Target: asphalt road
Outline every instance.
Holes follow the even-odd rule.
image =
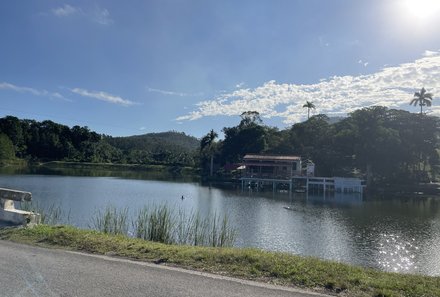
[[[254,297],[279,296],[290,296],[301,297],[324,296],[310,293],[303,293],[292,289],[279,287],[196,272],[189,272],[185,270],[116,258],[22,245],[0,240],[0,296],[9,297],[42,296],[47,297],[58,296],[62,297],[79,296],[124,296],[128,297],[137,296],[165,296],[169,297],[176,296],[250,296]]]

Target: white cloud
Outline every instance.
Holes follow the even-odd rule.
[[[113,23],[113,19],[111,18],[110,13],[107,9],[96,6],[96,7],[92,9],[88,9],[84,8],[74,7],[68,4],[64,4],[64,6],[51,9],[51,13],[57,17],[66,17],[76,15],[86,18],[93,22],[103,25],[109,25]],[[46,13],[42,15],[48,15]]]
[[[234,86],[237,88],[241,88],[246,84],[243,82],[241,82],[237,84]]]
[[[205,95],[201,92],[197,93],[189,93],[179,92],[164,90],[148,87],[147,86],[147,91],[150,92],[154,92],[159,93],[163,95],[167,95],[184,97],[193,96],[201,96]]]
[[[52,98],[61,99],[67,101],[72,101],[59,94],[61,93],[55,92],[50,92],[46,90],[39,90],[34,88],[19,86],[9,83],[5,82],[1,82],[0,85],[0,90],[9,90],[21,93],[26,93],[31,94],[36,96],[40,96]]]
[[[368,62],[362,60],[358,60],[358,64],[360,64],[364,66],[364,67],[368,66],[369,62]]]
[[[105,8],[103,9],[97,7],[93,13],[91,14],[91,18],[93,21],[102,25],[109,25],[113,23],[113,20],[111,19],[109,11],[106,9]]]
[[[423,54],[424,57],[430,57],[434,56],[438,54],[439,53],[435,51],[425,50],[425,52]]]
[[[262,86],[252,89],[246,88],[220,95],[213,99],[199,102],[194,110],[185,115],[178,117],[176,121],[189,120],[195,120],[206,116],[238,115],[247,110],[257,110],[264,118],[281,117],[286,124],[295,123],[306,117],[306,111],[302,106],[305,101],[312,101],[316,107],[316,113],[322,113],[332,115],[343,115],[360,108],[377,105],[382,105],[392,108],[408,108],[414,92],[423,87],[435,95],[440,93],[440,51],[432,52],[413,62],[401,64],[393,67],[389,66],[375,73],[356,76],[335,76],[322,80],[315,84],[302,85],[296,84],[280,84],[273,81],[266,82]],[[432,113],[440,116],[440,108],[436,107],[436,99],[433,103]],[[360,60],[359,63],[365,66],[365,62]]]
[[[64,17],[75,14],[80,12],[81,10],[67,4],[63,4],[65,5],[62,7],[55,8],[51,10],[54,15],[58,17]]]
[[[79,95],[104,101],[115,104],[126,106],[137,104],[137,103],[131,101],[115,95],[110,94],[100,91],[90,91],[83,89],[79,88],[75,88],[70,90],[72,92]]]

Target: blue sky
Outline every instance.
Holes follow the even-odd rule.
[[[0,1],[0,116],[10,115],[39,120],[48,119],[71,126],[75,125],[88,126],[97,132],[116,136],[175,130],[200,137],[212,129],[220,131],[222,127],[236,125],[242,112],[248,110],[259,110],[265,123],[282,128],[306,119],[307,111],[301,107],[307,99],[316,105],[315,113],[325,113],[331,116],[342,116],[356,109],[377,104],[418,112],[418,108],[409,106],[413,93],[423,86],[435,95],[430,113],[440,115],[440,15],[440,1],[436,0],[304,0],[218,1],[210,0],[190,1],[168,0],[146,1],[88,1]]]

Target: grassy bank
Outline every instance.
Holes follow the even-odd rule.
[[[7,167],[11,166],[20,167],[25,167],[27,166],[27,162],[25,160],[17,158],[12,158],[14,159],[0,159],[0,167]]]
[[[135,179],[146,179],[169,180],[177,179],[183,181],[193,181],[199,179],[199,172],[197,168],[178,166],[166,165],[126,164],[100,163],[69,162],[59,161],[54,161],[42,163],[27,163],[24,161],[20,166],[13,164],[7,164],[10,166],[0,165],[0,172],[3,174],[32,174],[55,175],[85,176],[100,177],[119,177]]]
[[[105,163],[96,163],[76,162],[54,161],[50,161],[52,162],[40,163],[39,166],[43,166],[49,168],[82,169],[86,169],[91,170],[95,169],[106,170],[122,170],[145,171],[164,171],[169,172],[178,171],[182,174],[196,174],[197,170],[191,167],[178,166],[168,165],[158,165],[136,164],[127,164]]]
[[[216,273],[224,275],[310,289],[317,291],[337,294],[344,296],[440,296],[440,277],[433,277],[388,273],[327,261],[281,253],[266,252],[254,249],[220,248],[211,248],[169,245],[130,238],[105,234],[94,231],[82,230],[66,226],[53,226],[41,225],[32,229],[18,228],[0,229],[0,239],[39,245],[78,250],[92,253],[112,255],[153,262]]]

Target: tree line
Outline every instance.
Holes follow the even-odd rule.
[[[195,166],[195,152],[199,142],[196,138],[177,132],[153,133],[144,135],[128,137],[113,137],[99,134],[86,127],[74,126],[70,127],[47,120],[40,122],[33,120],[19,119],[10,115],[0,119],[0,160],[5,160],[17,158],[33,161],[61,161],[105,163],[174,165],[183,166]]]
[[[247,153],[301,156],[303,160],[310,160],[315,163],[316,176],[335,176],[360,177],[366,179],[370,183],[407,183],[434,180],[439,172],[439,135],[440,121],[439,117],[376,106],[354,111],[345,118],[335,121],[322,114],[311,116],[305,121],[284,129],[268,126],[264,124],[258,112],[254,111],[243,112],[237,126],[223,128],[224,139],[217,141],[218,133],[212,130],[199,140],[193,137],[177,132],[152,133],[144,135],[125,137],[113,137],[99,134],[86,127],[75,126],[71,128],[49,121],[21,120],[11,115],[0,119],[0,160],[18,158],[30,161],[51,161],[56,160],[80,162],[136,164],[153,164],[200,167],[203,175],[225,175],[228,164],[238,164]]]
[[[307,120],[282,130],[264,125],[257,111],[248,111],[243,113],[237,126],[223,128],[224,140],[216,141],[217,133],[213,130],[201,139],[200,154],[201,165],[206,175],[211,169],[210,163],[217,169],[217,174],[221,174],[225,164],[239,162],[246,153],[286,155],[300,155],[303,160],[311,160],[316,164],[316,176],[335,176],[358,177],[366,179],[368,183],[399,183],[428,181],[434,179],[439,170],[439,134],[440,122],[438,117],[421,114],[415,114],[402,110],[390,109],[380,106],[375,106],[354,111],[345,118],[334,123],[324,114],[312,116]]]

